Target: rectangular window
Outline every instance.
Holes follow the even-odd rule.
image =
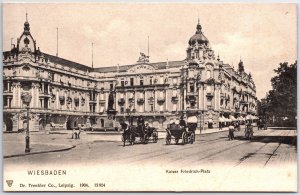
[[[153,83],[153,78],[150,78],[150,85],[154,84]]]
[[[134,84],[134,78],[130,78],[130,86],[133,86]]]
[[[140,80],[140,86],[143,86],[143,82],[144,84],[143,80]]]
[[[6,107],[8,106],[8,98],[6,97],[4,97],[3,106]]]
[[[8,91],[8,82],[4,81],[3,83],[4,89],[2,90],[7,91]]]
[[[150,106],[150,111],[153,112],[154,110],[154,105],[152,103]]]
[[[192,83],[190,83],[190,92],[194,92],[195,88],[194,90],[194,84]]]
[[[56,81],[55,80],[55,74],[54,73],[50,73],[52,74],[51,77],[52,82]]]
[[[125,82],[123,81],[121,81],[121,86],[124,87],[125,86]]]
[[[113,84],[111,82],[110,87],[111,91],[113,88]]]
[[[120,110],[121,114],[124,114],[124,107],[120,107]]]

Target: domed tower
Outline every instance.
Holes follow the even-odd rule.
[[[206,59],[215,59],[214,53],[211,49],[209,45],[209,41],[203,33],[202,31],[202,27],[198,18],[198,23],[196,27],[196,31],[194,35],[189,39],[188,43],[189,45],[187,49],[187,60],[190,61],[200,61],[200,62]]]
[[[31,53],[35,53],[36,51],[36,42],[33,38],[30,32],[30,25],[27,18],[27,12],[26,14],[26,20],[24,24],[24,30],[19,39],[18,37],[17,44],[17,48],[20,53],[24,53],[28,52]]]

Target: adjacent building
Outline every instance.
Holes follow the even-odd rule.
[[[32,97],[29,107],[29,126],[31,131],[41,131],[53,129],[72,129],[80,125],[102,129],[113,129],[119,125],[118,121],[131,115],[135,123],[136,117],[142,115],[150,125],[160,128],[165,128],[169,122],[182,116],[187,117],[196,116],[198,121],[198,127],[218,127],[220,121],[226,118],[233,117],[237,118],[251,114],[256,115],[256,87],[250,74],[245,73],[243,62],[239,62],[237,71],[228,64],[223,63],[214,53],[207,38],[203,33],[199,21],[196,27],[196,32],[188,41],[188,46],[186,50],[187,58],[181,61],[170,61],[153,63],[149,63],[149,56],[141,53],[137,62],[133,64],[94,68],[42,52],[30,32],[30,26],[27,20],[24,24],[24,30],[17,42],[10,51],[3,52],[3,97],[4,131],[16,131],[26,128],[27,122],[26,105],[23,98],[29,95]]]

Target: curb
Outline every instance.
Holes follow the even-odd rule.
[[[29,153],[19,154],[11,155],[3,156],[3,158],[8,158],[17,157],[29,155],[40,154],[44,153],[57,152],[66,151],[72,149],[76,147],[75,145],[71,146],[66,148],[53,150],[45,151],[44,151]]]

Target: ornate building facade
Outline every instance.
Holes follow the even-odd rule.
[[[186,59],[181,61],[170,61],[154,63],[149,63],[149,57],[142,53],[136,64],[114,66],[110,67],[94,68],[54,56],[41,52],[30,32],[30,26],[27,20],[24,24],[24,31],[11,51],[3,52],[3,73],[4,131],[17,131],[26,127],[26,106],[23,98],[29,93],[32,98],[30,103],[29,126],[31,131],[40,131],[54,129],[72,129],[80,125],[102,129],[112,129],[118,126],[121,118],[133,117],[142,115],[150,125],[160,128],[165,128],[170,121],[182,115],[186,117],[196,116],[198,121],[198,127],[218,127],[221,118],[238,117],[256,114],[256,88],[250,74],[245,73],[243,62],[240,61],[238,70],[223,62],[216,56],[210,46],[209,40],[204,36],[200,23],[198,22],[195,34],[189,39]]]

